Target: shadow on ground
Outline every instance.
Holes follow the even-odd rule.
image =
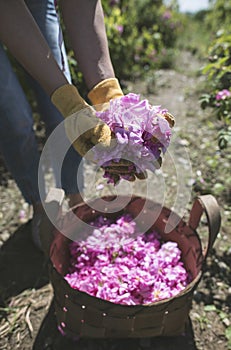
[[[0,285],[1,299],[0,304],[3,306],[5,300],[17,295],[27,289],[39,289],[49,282],[46,265],[43,254],[35,247],[31,239],[31,222],[28,222],[17,229],[14,233],[2,246],[0,252]]]

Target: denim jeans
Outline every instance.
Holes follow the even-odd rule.
[[[16,75],[5,50],[0,43],[0,151],[2,152],[6,165],[14,178],[23,196],[28,203],[32,204],[44,199],[46,195],[45,181],[40,182],[38,189],[38,170],[40,155],[33,127],[34,122],[31,108],[28,102],[23,89]],[[60,26],[53,0],[26,0],[27,5],[40,28],[50,47],[55,58],[70,82],[70,73],[68,67],[64,44],[60,48]],[[56,181],[56,186],[64,189],[66,194],[77,193],[83,189],[83,173],[77,168],[82,167],[81,158],[71,145],[63,161],[61,177],[57,175],[60,170],[55,168],[58,162],[60,151],[66,144],[70,145],[65,134],[64,128],[61,128],[60,141],[49,149],[49,157]],[[51,102],[49,97],[39,85],[36,81],[29,77],[28,81],[36,97],[38,109],[41,117],[45,124],[47,137],[63,120],[63,117]],[[78,170],[78,186],[76,179]]]

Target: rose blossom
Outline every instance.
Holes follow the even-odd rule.
[[[154,230],[144,234],[140,234],[138,226],[130,215],[124,214],[115,221],[108,219],[104,220],[103,216],[99,216],[92,224],[92,231],[86,240],[78,242],[72,242],[70,245],[70,256],[71,254],[69,273],[64,277],[72,288],[85,292],[93,296],[116,303],[129,305],[144,304],[150,303],[174,296],[184,289],[189,281],[189,276],[183,265],[181,258],[181,252],[176,242],[161,242],[159,234]]]
[[[108,178],[108,182],[115,182],[106,169],[110,165],[112,161],[119,162],[121,158],[131,162],[130,172],[140,173],[148,170],[155,171],[158,159],[165,153],[169,145],[171,136],[171,129],[168,122],[164,117],[167,111],[159,106],[153,106],[145,99],[140,101],[140,95],[130,93],[126,95],[110,101],[108,109],[104,111],[96,112],[96,116],[109,126],[115,137],[109,150],[104,150],[98,147],[94,149],[95,162],[105,170],[104,177]],[[129,179],[129,175],[125,177],[121,175],[120,178]]]
[[[229,90],[225,89],[224,89],[220,91],[216,94],[216,97],[215,97],[217,101],[226,99],[226,98],[231,96],[231,92]]]

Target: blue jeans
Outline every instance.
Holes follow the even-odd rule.
[[[25,200],[30,204],[36,203],[44,199],[46,195],[45,181],[40,182],[40,193],[38,186],[38,170],[40,155],[36,138],[33,128],[33,118],[32,111],[22,88],[5,51],[0,43],[0,151],[2,152],[6,165],[14,178]],[[70,82],[71,81],[64,45],[60,48],[59,37],[60,31],[60,27],[53,0],[27,0],[26,3],[45,37],[52,51],[55,58]],[[51,165],[56,179],[56,186],[64,189],[67,194],[77,193],[83,189],[83,176],[76,183],[76,175],[82,159],[74,149],[70,147],[64,159],[61,176],[61,180],[58,181],[56,165],[59,157],[59,149],[61,150],[65,143],[69,144],[65,134],[64,128],[61,128],[60,143],[49,149]],[[29,77],[29,83],[35,94],[40,115],[45,124],[47,137],[59,125],[63,118],[39,84]]]

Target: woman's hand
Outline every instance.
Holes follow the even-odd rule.
[[[109,127],[98,118],[95,115],[95,110],[80,96],[76,87],[70,84],[65,84],[54,92],[51,99],[54,104],[65,118],[65,127],[66,133],[74,148],[79,154],[87,159],[93,160],[93,156],[91,152],[92,147],[98,144],[102,147],[109,147],[111,140],[111,132]]]

